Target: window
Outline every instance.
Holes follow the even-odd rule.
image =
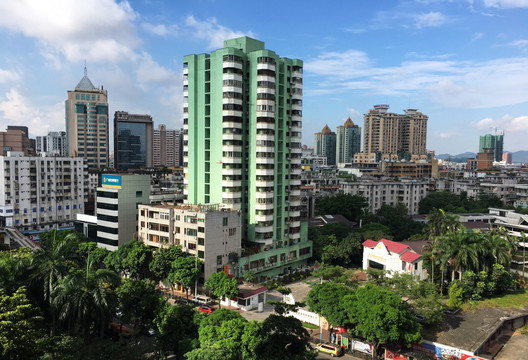
[[[217,265],[222,265],[222,255],[218,255],[217,258]]]
[[[203,246],[204,244],[204,238],[198,238],[198,245],[199,245]]]
[[[225,217],[223,219],[223,226],[227,226],[228,224],[228,219],[229,218]]]
[[[236,228],[230,228],[229,231],[229,236],[234,236],[236,233]]]
[[[198,227],[198,232],[203,233],[204,233],[204,227]]]
[[[185,229],[185,234],[189,236],[195,236],[197,235],[197,231],[196,229],[186,228]]]
[[[200,251],[199,249],[198,253],[198,257],[201,259],[205,258],[204,257],[204,251]]]
[[[141,198],[142,196],[142,191],[136,191],[136,198]]]

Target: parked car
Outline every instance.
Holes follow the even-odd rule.
[[[424,324],[426,321],[426,317],[423,315],[418,314],[416,315],[415,316],[415,317],[417,321],[418,322],[422,324]]]
[[[320,352],[328,353],[329,354],[333,357],[340,356],[343,354],[343,349],[341,346],[333,344],[324,343],[316,346],[316,350]]]
[[[199,309],[200,312],[208,314],[211,314],[215,309],[211,307],[207,306],[200,306]]]

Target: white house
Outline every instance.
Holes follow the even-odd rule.
[[[407,243],[397,242],[385,239],[378,241],[368,239],[363,244],[363,269],[365,270],[370,268],[377,269],[399,273],[406,273],[416,275],[422,280],[427,279],[427,272],[423,267],[422,254],[416,251]]]

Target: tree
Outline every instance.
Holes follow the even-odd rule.
[[[55,305],[59,311],[59,319],[65,322],[70,330],[79,331],[84,335],[85,342],[89,342],[91,325],[102,338],[106,329],[116,305],[116,297],[114,291],[119,281],[119,279],[115,273],[109,270],[103,269],[99,269],[99,264],[89,256],[83,269],[72,269],[68,275],[60,279],[55,291],[56,293],[54,300]]]
[[[254,271],[248,270],[243,273],[244,282],[245,281],[249,283],[250,283],[255,279],[256,275]]]
[[[172,267],[172,263],[178,258],[184,256],[184,254],[180,245],[171,244],[168,248],[160,248],[154,252],[152,261],[150,262],[149,267],[150,271],[155,275],[157,279],[166,279]]]
[[[22,286],[28,286],[30,281],[32,272],[34,268],[31,263],[32,263],[34,253],[28,248],[20,248],[7,251],[0,251],[0,288],[5,290],[10,295]]]
[[[201,261],[194,257],[178,257],[173,263],[170,271],[167,277],[167,281],[172,284],[180,283],[184,287],[186,291],[186,296],[188,300],[188,293],[189,289],[195,282],[198,278],[200,273]]]
[[[449,309],[453,311],[457,310],[462,306],[463,302],[463,292],[462,288],[459,287],[457,282],[453,282],[449,289],[449,297],[447,305],[448,305]]]
[[[127,278],[129,279],[123,279],[122,284],[118,287],[116,291],[118,299],[119,308],[123,314],[122,319],[126,322],[134,323],[134,329],[139,329],[140,334],[146,333],[159,311],[165,300],[158,290],[155,288],[153,283],[148,279],[139,280]]]
[[[15,291],[12,295],[7,294],[4,289],[0,288],[0,354],[2,359],[25,359],[36,358],[41,351],[36,341],[42,336],[40,329],[40,325],[43,319],[38,313],[38,309],[31,305],[26,295],[26,287],[21,287]]]
[[[419,214],[427,214],[431,213],[435,209],[443,209],[444,211],[457,212],[464,212],[459,196],[453,193],[446,191],[441,191],[437,192],[431,192],[419,202]]]
[[[53,299],[54,295],[54,291],[59,281],[68,273],[71,268],[78,268],[80,259],[77,251],[79,240],[75,233],[67,232],[62,232],[55,230],[50,230],[42,234],[44,243],[44,250],[35,254],[34,259],[35,272],[32,275],[32,280],[37,289],[39,298],[43,301],[44,305],[43,309],[49,318],[50,328],[50,336],[53,338],[57,319],[57,310]]]
[[[356,335],[359,335],[372,342],[374,351],[374,356],[376,356],[379,345],[395,342],[400,342],[406,346],[410,346],[413,342],[421,342],[420,327],[415,318],[409,311],[406,305],[403,304],[399,296],[391,291],[368,283],[366,286],[358,288],[353,295],[345,296],[344,301],[345,306],[349,309],[348,313],[350,323],[354,324],[353,328]]]
[[[238,292],[238,287],[237,280],[228,276],[228,275],[223,272],[218,272],[210,275],[209,279],[204,284],[206,288],[210,290],[213,295],[218,299],[219,305],[221,308],[220,302],[223,297],[230,298],[237,296]]]
[[[368,203],[366,199],[360,195],[356,195],[339,193],[340,194],[325,196],[318,200],[318,214],[321,215],[331,214],[329,215],[341,214],[351,221],[358,222],[364,215],[365,210],[368,208]]]
[[[156,338],[158,345],[162,351],[172,351],[179,358],[183,358],[183,354],[190,351],[193,343],[198,341],[198,325],[193,321],[196,314],[195,310],[189,306],[173,306],[168,303],[164,303],[154,320],[157,330]]]
[[[369,217],[368,222],[378,222],[388,227],[395,241],[402,241],[415,234],[422,233],[423,225],[407,217],[408,213],[407,207],[402,203],[398,203],[394,207],[386,204],[381,206],[376,213],[376,214]]]
[[[331,280],[335,282],[342,283],[346,283],[348,280],[346,276],[343,268],[339,266],[329,265],[323,263],[319,264],[319,268],[312,273],[316,277],[321,278],[321,283],[323,279],[324,280]]]
[[[323,316],[334,326],[348,327],[348,323],[347,310],[342,301],[346,295],[350,295],[354,292],[344,285],[333,282],[332,281],[314,285],[309,293],[306,301],[311,311],[313,311]]]
[[[123,245],[119,246],[118,250],[112,252],[106,257],[105,262],[108,267],[118,272],[123,272],[127,275],[139,279],[144,279],[150,277],[149,269],[149,265],[152,260],[152,249],[141,241],[135,240],[131,240]]]
[[[484,270],[488,271],[492,268],[494,264],[499,264],[505,267],[509,268],[511,262],[512,256],[516,249],[516,246],[507,240],[508,234],[504,229],[494,229],[487,233],[481,233],[480,235],[483,243],[483,247],[485,258],[484,264],[485,266]]]
[[[98,247],[96,242],[86,241],[88,242],[83,242],[79,243],[77,251],[80,256],[86,260],[90,256],[95,262],[95,263],[100,265],[104,262],[110,251],[102,247]]]

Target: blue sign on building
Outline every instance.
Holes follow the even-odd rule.
[[[121,188],[122,185],[121,180],[121,175],[102,174],[101,181],[102,187],[104,187]]]

